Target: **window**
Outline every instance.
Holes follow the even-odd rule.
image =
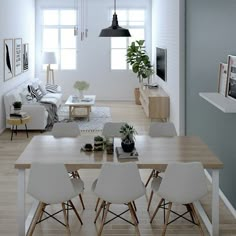
[[[126,54],[128,45],[130,45],[132,41],[140,40],[144,40],[145,38],[145,28],[144,24],[145,20],[145,10],[135,10],[131,9],[129,10],[117,10],[116,12],[118,16],[118,21],[120,26],[129,29],[131,35],[132,36],[127,38],[117,37],[112,37],[111,40],[111,69],[114,70],[125,70],[129,69],[129,67],[126,61]],[[111,14],[112,16],[113,12],[112,10]]]
[[[42,13],[43,17],[42,30],[42,52],[49,51],[54,51],[57,56],[57,65],[52,65],[52,69],[67,70],[75,70],[77,65],[76,54],[76,38],[74,35],[74,27],[77,21],[77,16],[76,11],[71,9],[49,10],[44,9]],[[43,66],[46,68],[46,65]]]

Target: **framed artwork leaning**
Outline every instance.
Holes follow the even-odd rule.
[[[218,93],[219,93],[226,97],[227,95],[227,77],[228,65],[225,63],[220,63],[219,66],[218,84]]]
[[[23,72],[27,71],[29,68],[29,45],[30,44],[26,43],[22,45],[24,46],[22,48],[23,64]]]
[[[227,82],[228,82],[227,87],[227,97],[231,98],[232,99],[236,100],[236,56],[230,55],[228,55],[228,65]]]
[[[16,38],[14,41],[14,70],[15,76],[16,76],[22,73],[22,39],[20,38]]]
[[[13,64],[13,39],[4,39],[4,56],[3,60],[4,68],[4,81],[6,81],[12,78],[13,78],[13,69],[14,71]]]

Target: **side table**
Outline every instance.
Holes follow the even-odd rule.
[[[11,134],[11,141],[12,141],[14,130],[17,136],[17,126],[20,125],[25,125],[25,129],[27,137],[28,139],[28,135],[27,124],[31,119],[31,116],[27,115],[27,116],[22,118],[14,117],[8,117],[7,119],[7,123],[12,126],[11,129],[12,129]]]

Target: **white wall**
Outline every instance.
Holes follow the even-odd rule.
[[[34,59],[35,43],[35,27],[34,23],[35,19],[35,0],[19,0],[17,1],[13,0],[9,0],[5,1],[0,1],[0,41],[1,39],[0,48],[0,102],[0,134],[5,127],[5,109],[3,105],[3,94],[28,79],[34,77],[34,67],[35,63]],[[29,70],[11,79],[4,82],[4,78],[3,51],[3,40],[10,38],[22,38],[22,43],[29,43]]]
[[[184,41],[185,37],[185,22],[184,15],[185,7],[184,0],[152,0],[152,47],[153,61],[155,61],[156,46],[160,47],[167,48],[167,81],[165,82],[156,76],[153,80],[158,82],[161,87],[167,92],[170,97],[170,120],[174,123],[179,134],[184,134],[184,129],[185,117],[184,113],[185,107],[184,97],[185,91],[185,66],[184,68],[185,60],[185,49],[184,51],[185,43]]]
[[[61,85],[63,90],[64,99],[70,94],[76,93],[72,86],[76,80],[87,80],[90,84],[90,89],[85,93],[96,94],[98,100],[134,100],[133,90],[138,84],[138,80],[135,74],[131,71],[110,71],[110,38],[99,38],[98,36],[102,28],[105,28],[111,25],[111,19],[108,18],[108,10],[109,8],[113,9],[114,2],[110,0],[96,1],[98,0],[88,0],[88,38],[82,42],[78,36],[78,69],[75,71],[55,71],[55,77],[56,83]],[[149,52],[151,52],[151,13],[150,0],[119,0],[117,3],[117,8],[122,8],[126,7],[135,8],[145,7],[147,10],[147,15],[149,19],[149,23],[147,23],[149,29],[146,33],[148,37],[147,41],[147,45],[149,45]],[[49,1],[47,0],[37,0],[36,9],[36,16],[38,20],[40,17],[40,10],[44,7],[57,7],[61,6],[66,7],[73,7],[74,1],[54,0]],[[40,34],[36,35],[37,40],[36,45],[36,51],[37,55],[36,60],[36,76],[45,81],[46,77],[46,73],[41,70],[41,61],[42,55],[40,49]],[[40,25],[36,24],[37,32],[40,30]]]

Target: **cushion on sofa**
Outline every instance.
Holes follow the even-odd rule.
[[[58,85],[46,84],[46,86],[45,87],[48,92],[54,93],[58,93],[59,92],[58,89],[59,86]]]
[[[36,98],[37,101],[40,101],[43,96],[43,95],[40,89],[37,88],[36,90],[33,85],[28,85],[28,90],[31,94],[32,98]]]

